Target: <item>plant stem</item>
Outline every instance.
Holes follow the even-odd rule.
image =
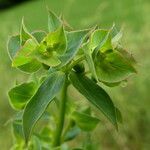
[[[66,105],[67,99],[67,95],[68,79],[66,74],[66,77],[64,85],[62,90],[61,97],[62,98],[60,104],[60,110],[59,108],[60,112],[59,110],[58,122],[56,128],[55,135],[54,133],[53,147],[56,147],[61,145],[61,137],[64,125],[65,115]]]
[[[69,71],[76,65],[80,62],[84,60],[85,58],[85,56],[84,56],[80,57],[80,58],[76,60],[71,64],[70,65],[67,70],[69,70]]]

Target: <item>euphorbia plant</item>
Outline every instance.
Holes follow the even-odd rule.
[[[135,61],[133,57],[125,50],[124,50],[119,41],[121,37],[121,32],[117,33],[116,34],[114,25],[110,30],[101,29],[98,27],[94,27],[89,29],[73,31],[61,18],[56,16],[53,12],[49,11],[48,22],[48,31],[37,31],[30,33],[25,26],[23,20],[21,27],[20,34],[10,37],[8,44],[8,51],[13,67],[15,67],[31,76],[27,82],[16,84],[8,93],[11,106],[18,112],[12,123],[15,137],[15,143],[12,149],[56,149],[54,148],[66,149],[65,145],[68,141],[72,140],[79,134],[84,131],[89,133],[94,130],[96,126],[99,122],[99,118],[91,111],[90,105],[85,106],[77,104],[70,95],[67,88],[72,85],[96,108],[107,117],[109,121],[118,129],[118,124],[121,120],[121,114],[118,108],[115,106],[107,92],[102,88],[100,83],[110,87],[119,85],[123,81],[127,79],[130,75],[136,72],[134,67]],[[39,119],[41,124],[36,128],[39,130],[33,130]],[[89,143],[80,148],[86,149],[86,147]]]

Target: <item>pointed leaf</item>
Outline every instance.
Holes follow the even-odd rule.
[[[11,89],[8,93],[10,101],[11,106],[15,109],[23,109],[25,105],[28,101],[34,94],[37,88],[37,84],[33,82],[28,82],[30,83],[23,83],[19,85],[18,85]]]
[[[58,93],[63,85],[65,78],[65,77],[64,73],[60,72],[56,72],[52,74],[45,79],[35,94],[30,100],[27,104],[24,111],[23,118],[23,129],[26,142],[28,142],[28,140],[30,136],[32,129],[35,125],[36,123],[42,115],[46,109],[48,105]]]
[[[43,40],[46,35],[47,34],[43,31],[36,31],[32,33],[32,34],[38,42],[39,43]]]
[[[48,21],[48,26],[49,32],[52,32],[59,28],[62,24],[60,18],[59,20],[59,16],[58,18],[57,15],[53,12],[49,10]]]
[[[106,51],[107,50],[112,48],[111,41],[110,30],[106,30],[98,29],[100,30],[95,30],[91,36],[89,44],[89,50],[93,50],[97,48],[102,52]]]
[[[117,126],[116,111],[114,105],[111,99],[107,93],[98,85],[87,77],[81,74],[77,74],[73,72],[70,75],[70,79],[74,87],[83,95],[94,105],[116,126],[117,129]]]
[[[20,33],[20,44],[23,45],[24,45],[27,40],[32,39],[36,42],[35,38],[32,36],[33,35],[29,33],[24,23],[24,19],[23,17],[22,22]]]
[[[61,61],[61,65],[58,67],[61,67],[67,64],[77,53],[84,39],[84,38],[89,31],[90,30],[80,30],[82,31],[68,32],[67,35],[67,43],[68,41],[67,45],[67,49],[65,54],[59,57],[59,58]]]
[[[66,50],[67,43],[66,36],[63,26],[59,28],[53,32],[49,33],[45,38],[43,41],[44,44],[46,44],[46,48],[48,49],[45,49],[49,52],[55,51],[58,55],[62,55]]]

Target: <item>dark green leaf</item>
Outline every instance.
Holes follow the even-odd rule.
[[[24,139],[23,136],[24,138],[23,134],[22,125],[22,121],[20,120],[15,120],[12,122],[13,132],[14,136],[16,140],[16,144],[17,142],[19,144],[24,143]]]
[[[115,108],[113,103],[111,99],[107,93],[98,85],[87,77],[81,74],[77,74],[73,72],[70,75],[70,79],[74,87],[82,94],[94,105],[116,126],[117,129],[117,121]]]
[[[43,40],[46,35],[47,34],[43,31],[36,31],[32,33],[32,34],[36,39],[38,42],[39,43]]]
[[[77,53],[81,45],[84,38],[89,31],[90,30],[82,30],[84,31],[80,30],[82,31],[70,32],[68,32],[67,35],[67,43],[68,41],[67,45],[67,49],[65,54],[59,57],[59,58],[61,61],[61,65],[59,67],[66,65]]]
[[[82,113],[80,112],[74,111],[72,114],[72,116],[73,120],[74,120],[81,130],[85,131],[89,131],[87,132],[94,130],[92,129],[96,129],[95,128],[99,122],[99,119],[98,119],[87,114]]]
[[[33,82],[28,82],[30,83],[25,83],[18,85],[11,89],[8,93],[10,101],[11,106],[15,109],[23,109],[26,104],[28,101],[34,94],[37,88],[37,84]]]
[[[30,136],[32,129],[35,125],[38,120],[42,115],[46,109],[48,105],[54,98],[58,93],[63,85],[65,78],[65,77],[64,73],[60,72],[54,72],[54,73],[47,77],[43,82],[39,88],[36,93],[27,104],[24,111],[23,118],[23,129],[26,142],[28,142],[28,140]]]
[[[117,121],[120,123],[124,122],[123,121],[122,115],[119,109],[117,108],[116,107],[116,111]]]

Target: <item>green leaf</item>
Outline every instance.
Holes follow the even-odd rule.
[[[8,48],[7,46],[8,53],[10,57],[10,58],[12,61],[18,51],[21,49],[20,42],[20,36],[18,35],[17,35],[10,37],[10,38],[8,42]],[[28,63],[18,67],[19,69],[23,71],[28,73],[32,73],[38,70],[39,70],[39,69],[41,66],[41,64],[35,60],[32,60],[32,61]]]
[[[104,52],[109,49],[112,49],[111,41],[111,37],[110,32],[112,30],[107,30],[97,29],[99,30],[95,30],[91,36],[89,43],[89,50],[93,50],[97,48],[99,50],[102,52]]]
[[[67,132],[65,136],[64,141],[68,141],[73,140],[76,136],[77,138],[77,134],[78,136],[81,131],[79,128],[80,127],[75,126],[73,127]]]
[[[43,82],[35,94],[30,100],[27,104],[24,111],[23,118],[23,129],[26,142],[28,142],[28,140],[30,136],[33,126],[34,127],[36,123],[42,115],[46,109],[48,105],[54,98],[57,95],[64,83],[65,78],[65,74],[61,72],[54,72],[54,73],[47,77]]]
[[[29,100],[34,94],[37,88],[37,84],[33,82],[28,82],[30,83],[23,83],[14,87],[8,92],[10,103],[13,108],[18,110],[19,108],[19,110],[24,108],[24,107]]]
[[[23,45],[24,45],[27,40],[32,39],[36,42],[35,38],[29,33],[24,23],[24,19],[23,17],[22,22],[20,33],[20,44]]]
[[[65,54],[61,56],[59,56],[59,58],[61,61],[61,63],[59,67],[61,67],[67,64],[77,53],[84,39],[84,38],[89,31],[90,30],[80,30],[82,31],[68,32],[67,35],[67,43],[68,41],[67,45],[67,49]]]
[[[114,49],[115,48],[119,45],[119,42],[122,37],[122,31],[120,30],[112,39],[111,41]]]
[[[22,131],[22,121],[21,120],[15,120],[12,122],[12,127],[13,127],[13,135],[14,135],[17,144],[18,143],[19,145],[21,145],[21,143],[23,144],[24,143],[24,138],[23,137],[25,137],[23,136],[23,131]],[[23,145],[22,145],[23,146]]]
[[[96,72],[95,67],[92,56],[92,54],[88,46],[88,43],[84,45],[83,48],[83,49],[86,59],[90,72],[91,70],[92,75],[94,78],[94,80],[95,78],[97,82],[98,80]]]
[[[58,55],[62,55],[66,50],[66,46],[67,40],[66,42],[66,37],[63,27],[61,27],[59,28],[55,31],[48,34],[43,40],[40,45],[37,49],[37,51],[35,51],[34,55],[37,60],[42,63],[46,65],[54,67],[55,66],[59,65],[61,62],[58,57]]]
[[[72,114],[72,116],[73,120],[74,120],[81,130],[85,131],[89,131],[87,132],[94,130],[92,129],[96,129],[95,128],[99,122],[99,119],[96,118],[89,115],[85,114],[81,112],[74,111]]]
[[[73,72],[70,75],[70,79],[74,87],[83,95],[94,105],[116,126],[117,129],[117,124],[116,113],[114,105],[111,99],[107,93],[98,85],[87,77],[81,74],[77,74]]]
[[[32,61],[33,60],[32,55],[33,51],[36,49],[37,45],[34,40],[30,39],[28,40],[27,40],[23,47],[18,51],[17,52],[13,59],[12,64],[13,67],[17,67],[28,63]]]
[[[32,34],[38,42],[38,43],[42,42],[42,41],[46,35],[46,32],[42,31],[36,31],[32,33]]]
[[[46,49],[49,53],[53,51],[54,51],[59,55],[60,55],[64,54],[66,50],[67,42],[66,36],[63,26],[62,26],[56,30],[55,31],[48,34],[43,41],[42,44],[46,44]]]
[[[116,107],[116,111],[117,121],[120,123],[124,122],[123,121],[122,115],[119,109],[117,108]]]
[[[42,54],[38,52],[39,53],[34,54],[35,57],[38,62],[39,60],[39,62],[44,64],[48,66],[55,67],[53,66],[58,66],[61,62],[58,58],[56,54],[55,53],[51,53],[53,54],[47,56],[47,55]]]
[[[119,52],[131,65],[135,66],[136,65],[136,61],[132,55],[133,54],[131,54],[126,50],[124,49],[120,46],[118,46],[115,50]]]
[[[48,13],[49,13],[48,16],[48,26],[49,32],[52,32],[59,28],[62,24],[60,19],[59,19],[55,13],[49,10]]]
[[[115,82],[119,82],[128,78],[131,74],[136,73],[136,71],[135,69],[125,57],[121,55],[118,51],[115,50],[108,53],[98,53],[98,56],[96,57],[95,64],[96,72],[99,80],[101,81],[113,83]]]

